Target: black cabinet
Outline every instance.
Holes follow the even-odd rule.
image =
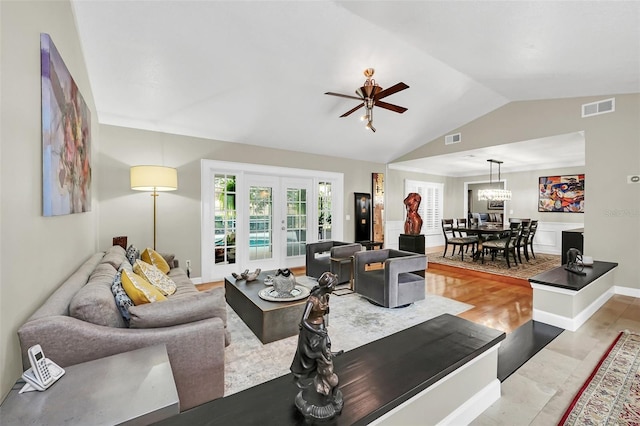
[[[562,231],[562,263],[563,265],[567,263],[567,251],[571,248],[575,248],[579,250],[583,254],[583,238],[584,228],[578,228],[574,229]]]

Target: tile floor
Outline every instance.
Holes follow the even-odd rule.
[[[483,425],[537,425],[544,426],[557,424],[575,395],[620,331],[626,329],[640,332],[640,298],[615,295],[584,324],[575,332],[565,331],[502,383],[502,397],[471,423],[476,426]]]

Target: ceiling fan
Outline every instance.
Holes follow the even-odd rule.
[[[368,121],[365,127],[375,132],[376,130],[373,126],[373,107],[376,106],[403,114],[407,108],[387,103],[380,100],[381,99],[410,87],[402,82],[400,82],[384,90],[376,83],[373,77],[375,70],[372,68],[367,68],[364,72],[366,79],[363,86],[358,88],[355,92],[359,97],[331,92],[325,92],[325,94],[335,96],[359,100],[363,102],[339,117],[346,117],[364,106],[365,114],[360,119]]]

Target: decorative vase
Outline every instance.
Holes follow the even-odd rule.
[[[291,292],[294,290],[296,283],[294,274],[288,269],[278,269],[273,279],[273,287],[279,297],[287,297],[291,296]]]

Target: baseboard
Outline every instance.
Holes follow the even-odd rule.
[[[194,285],[198,285],[203,283],[203,281],[201,277],[197,277],[193,278],[190,278],[190,279]]]
[[[620,286],[614,286],[614,290],[615,294],[616,294],[633,297],[638,298],[640,298],[640,289]]]

